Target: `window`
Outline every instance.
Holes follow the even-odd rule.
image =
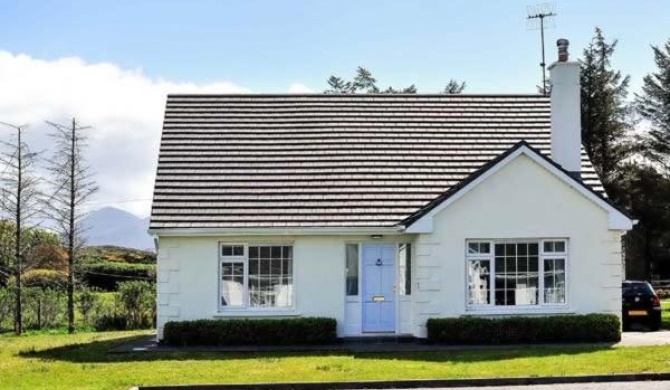
[[[346,249],[346,296],[358,296],[359,280],[358,276],[359,268],[359,244],[346,244],[345,251]]]
[[[467,267],[468,287],[467,302],[469,307],[484,307],[488,306],[505,307],[512,306],[516,307],[561,304],[566,304],[566,276],[567,240],[487,241],[467,241]]]
[[[399,244],[398,249],[398,291],[399,295],[411,295],[411,285],[412,281],[411,276],[411,244]]]
[[[221,307],[280,308],[287,308],[292,306],[293,292],[292,247],[289,246],[222,244],[220,253],[221,267]]]

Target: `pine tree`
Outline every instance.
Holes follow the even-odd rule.
[[[657,71],[645,76],[643,80],[642,95],[636,95],[636,104],[638,113],[651,124],[651,129],[647,138],[647,156],[657,163],[660,163],[666,172],[670,169],[670,39],[663,47],[652,46]]]
[[[380,89],[377,85],[377,81],[372,75],[370,71],[362,67],[358,67],[356,75],[352,81],[346,81],[340,77],[332,75],[327,81],[329,88],[323,92],[327,94],[352,94],[356,93],[379,94],[416,94],[417,90],[416,86],[412,85],[402,88],[389,87],[385,89]],[[461,82],[451,79],[442,92],[444,94],[458,94],[462,93],[466,86],[465,82]]]
[[[461,94],[465,88],[467,83],[463,82],[458,82],[460,81],[451,78],[445,87],[442,92],[442,94]]]
[[[613,185],[611,176],[625,159],[632,152],[631,143],[627,140],[633,125],[629,121],[630,108],[625,101],[628,93],[629,76],[622,76],[621,72],[613,70],[611,64],[611,59],[618,41],[607,42],[600,29],[596,28],[595,35],[588,47],[584,48],[583,57],[580,61],[581,69],[581,111],[582,141],[588,155],[604,184],[607,189]]]

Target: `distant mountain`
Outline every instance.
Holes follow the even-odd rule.
[[[87,229],[85,235],[87,240],[86,245],[90,246],[111,245],[146,250],[154,250],[154,245],[153,240],[147,232],[149,224],[149,218],[140,218],[128,212],[112,207],[105,207],[88,214],[82,222]]]

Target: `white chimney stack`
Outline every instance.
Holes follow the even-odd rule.
[[[551,87],[551,155],[553,160],[578,178],[581,170],[581,114],[580,91],[580,66],[578,62],[570,62],[568,52],[569,40],[560,38],[557,42],[558,50],[558,61],[549,66]]]

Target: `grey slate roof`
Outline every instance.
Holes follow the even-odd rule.
[[[151,229],[181,228],[324,227],[391,227],[405,219],[521,140],[526,141],[545,155],[550,156],[550,105],[548,98],[536,95],[320,95],[170,95],[167,101],[150,224]],[[604,190],[584,152],[582,160],[584,182],[599,193]]]

